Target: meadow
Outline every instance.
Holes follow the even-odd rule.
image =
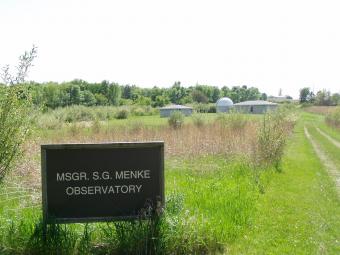
[[[0,189],[0,254],[225,254],[336,254],[340,226],[336,215],[340,215],[340,207],[334,184],[312,151],[302,132],[304,124],[316,120],[339,136],[339,132],[327,126],[323,116],[284,110],[265,115],[223,114],[198,114],[185,118],[182,127],[172,127],[166,118],[160,118],[157,113],[142,108],[137,115],[130,108],[127,118],[117,118],[117,113],[123,109],[108,107],[94,107],[79,109],[59,109],[40,114],[32,125],[31,137],[24,145],[24,155],[4,181]],[[145,141],[162,139],[165,143],[165,169],[166,207],[163,214],[148,220],[86,224],[50,225],[45,240],[42,234],[41,209],[40,144],[53,143],[111,142],[122,141]]]

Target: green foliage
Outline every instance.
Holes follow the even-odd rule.
[[[260,166],[269,166],[273,165],[277,170],[280,170],[281,162],[285,145],[287,140],[287,137],[292,128],[291,122],[294,122],[294,120],[290,121],[287,120],[288,116],[288,112],[283,110],[276,110],[278,111],[268,113],[263,116],[263,121],[258,133],[258,145],[254,152],[255,156],[254,163]]]
[[[5,84],[0,86],[0,184],[5,176],[11,168],[16,158],[21,154],[21,146],[27,137],[32,116],[34,115],[32,104],[31,96],[26,86],[21,85],[24,81],[32,64],[37,52],[37,49],[34,44],[30,52],[26,52],[19,57],[19,63],[17,67],[17,72],[15,76],[11,75],[8,65],[2,68],[0,75],[4,83]]]
[[[194,112],[201,113],[216,113],[216,104],[211,104],[195,103],[197,104],[193,104],[193,109],[196,111]]]
[[[121,85],[104,81],[100,83],[91,83],[81,80],[73,80],[73,81],[61,83],[50,82],[41,84],[32,82],[27,85],[31,91],[33,103],[37,105],[55,109],[55,108],[76,105],[83,105],[87,106],[98,105],[98,106],[111,105],[115,106],[122,105],[129,105],[133,104],[143,106],[162,107],[170,103],[179,104],[190,104],[194,102],[203,103],[215,103],[221,96],[228,96],[235,102],[259,99],[261,95],[257,88],[243,86],[241,87],[235,86],[230,89],[226,86],[221,89],[215,86],[197,84],[197,85],[187,88],[182,86],[180,82],[175,82],[173,86],[169,88],[161,88],[157,87],[149,88],[140,88],[134,85]]]
[[[300,98],[300,103],[304,103],[311,102],[314,100],[314,95],[312,91],[307,87],[305,87],[300,90],[299,100]]]
[[[184,115],[179,111],[176,111],[172,112],[168,120],[168,124],[173,128],[178,129],[176,128],[181,128],[183,126],[184,122]]]
[[[235,103],[236,103],[249,100],[256,100],[260,99],[261,95],[261,94],[257,88],[253,87],[248,88],[246,85],[241,86],[243,87],[237,86],[235,86],[230,89],[227,87],[223,87],[222,90],[222,95],[226,97],[228,97]]]
[[[15,160],[20,154],[21,150],[21,146],[28,134],[29,130],[32,113],[30,95],[24,87],[17,85],[13,85],[9,87],[2,88],[3,94],[1,95],[0,106],[0,183],[12,166]]]
[[[82,95],[83,96],[83,100],[82,100],[84,105],[87,106],[92,106],[96,105],[96,101],[97,102],[95,97],[90,91],[86,90],[85,90]]]
[[[123,108],[123,109],[118,110],[115,115],[115,118],[118,119],[127,119],[129,114],[129,111],[127,109]]]
[[[108,91],[108,93],[107,97],[110,103],[111,104],[117,106],[119,105],[119,101],[121,96],[121,89],[119,85],[115,83],[114,84],[110,84]]]
[[[245,127],[249,120],[245,115],[240,113],[236,111],[231,111],[227,114],[223,113],[219,113],[217,119],[217,121],[226,127],[228,127],[235,130],[241,130]]]
[[[331,92],[330,91],[322,90],[323,91],[318,91],[315,97],[315,104],[318,105],[324,106],[328,106],[332,104],[331,96]]]
[[[208,103],[209,100],[207,96],[202,92],[198,90],[194,90],[191,95],[193,100],[194,101],[198,103]]]
[[[304,127],[309,121],[310,127],[323,125],[323,117],[312,114],[303,113],[296,127],[292,138],[288,141],[282,164],[282,173],[264,173],[268,179],[270,188],[261,196],[256,205],[257,211],[250,228],[244,235],[228,246],[228,255],[246,254],[339,254],[339,244],[335,236],[340,236],[340,207],[339,198],[333,181],[313,150],[304,133]]]
[[[107,97],[105,95],[98,93],[97,93],[93,96],[95,96],[96,104],[99,105],[103,105],[101,106],[108,105],[109,102],[108,101]]]

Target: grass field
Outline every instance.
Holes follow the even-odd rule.
[[[323,116],[309,113],[300,113],[295,129],[290,133],[292,123],[288,120],[268,119],[264,130],[263,125],[264,116],[258,115],[235,115],[224,117],[214,114],[201,114],[204,123],[198,125],[194,118],[186,118],[184,127],[178,130],[168,127],[167,120],[156,116],[132,116],[124,120],[113,120],[97,123],[79,123],[63,124],[59,127],[43,130],[38,126],[27,144],[25,158],[19,162],[16,168],[0,189],[0,254],[146,254],[218,254],[338,254],[340,245],[340,204],[334,181],[313,150],[303,131],[306,125],[311,134],[334,162],[339,166],[339,149],[334,146],[317,131],[316,126],[340,142],[340,132],[326,125]],[[39,143],[138,140],[164,140],[166,147],[165,153],[166,159],[165,170],[167,207],[163,216],[156,222],[145,221],[132,223],[87,224],[77,224],[54,226],[49,227],[47,242],[42,241],[40,185],[40,158]],[[283,133],[275,135],[279,127],[289,136],[280,166],[275,168],[275,162],[271,161],[273,151],[280,152],[275,143]],[[157,238],[150,239],[150,230],[158,233]],[[271,126],[271,120],[275,125]]]
[[[271,180],[267,190],[259,199],[254,223],[250,231],[231,246],[231,254],[338,254],[340,250],[340,205],[333,181],[315,154],[303,131],[304,125],[311,125],[324,126],[322,117],[304,113],[295,129],[294,136],[290,139],[283,162],[282,173],[275,173]]]

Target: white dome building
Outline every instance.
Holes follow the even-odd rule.
[[[224,97],[217,100],[216,105],[216,112],[229,112],[230,110],[233,106],[233,102],[230,98],[226,97]]]

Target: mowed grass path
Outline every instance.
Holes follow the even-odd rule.
[[[324,167],[317,157],[311,145],[304,135],[303,128],[307,120],[314,120],[312,116],[304,114],[296,126],[294,134],[288,145],[283,162],[282,173],[275,173],[264,193],[259,199],[253,225],[250,230],[232,244],[229,249],[230,254],[340,254],[340,202],[336,192],[334,183]]]

